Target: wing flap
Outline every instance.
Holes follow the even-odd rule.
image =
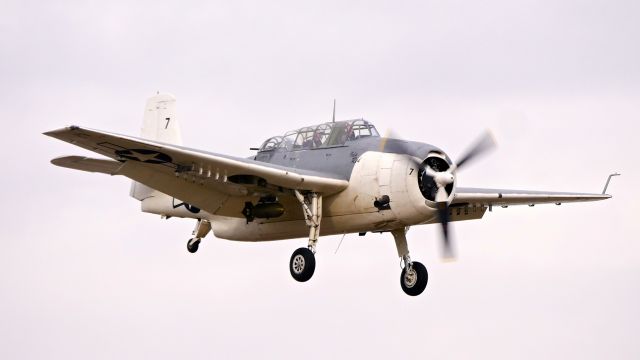
[[[137,162],[128,161],[118,170],[118,175],[122,175],[182,201],[189,203],[212,214],[216,214],[228,200],[229,196],[238,195],[246,195],[246,190],[241,186],[234,184],[229,184],[221,191],[222,184],[213,184],[206,186],[199,182],[191,181],[190,179],[178,178],[174,174],[164,171],[159,171],[156,166]],[[241,215],[241,207],[239,207],[234,215]]]

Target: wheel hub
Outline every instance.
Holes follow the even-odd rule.
[[[404,279],[405,286],[408,288],[412,288],[417,282],[417,275],[416,271],[412,268],[408,268],[405,272]]]
[[[298,254],[293,258],[292,268],[295,274],[300,274],[304,271],[305,265],[305,261],[304,257],[300,254]]]

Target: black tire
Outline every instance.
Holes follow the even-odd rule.
[[[299,248],[293,252],[291,257],[289,266],[291,275],[296,281],[303,282],[307,281],[311,278],[314,273],[315,269],[315,257],[312,251],[307,248]]]
[[[425,289],[427,285],[428,281],[428,273],[426,267],[422,263],[418,262],[412,262],[412,271],[415,275],[415,279],[408,275],[406,266],[402,271],[400,281],[402,289],[407,295],[414,296],[420,295]]]
[[[199,247],[200,241],[199,239],[192,243],[191,242],[192,239],[190,239],[187,243],[187,248],[190,254],[191,253],[195,253],[197,252]]]

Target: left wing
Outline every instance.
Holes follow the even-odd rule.
[[[193,204],[214,214],[221,204],[212,200],[217,193],[226,196],[260,195],[288,190],[307,190],[329,195],[344,190],[348,185],[348,181],[333,175],[275,165],[253,160],[206,152],[170,144],[96,130],[72,126],[44,133],[47,135],[106,156],[114,160],[100,159],[93,159],[76,156],[55,159],[51,162],[56,165],[80,170],[106,173],[113,175],[123,175],[162,192]]]
[[[528,205],[532,206],[536,204],[552,203],[559,204],[569,202],[582,202],[604,200],[612,197],[608,194],[578,193],[551,192],[524,190],[491,189],[471,188],[457,187],[451,206],[491,206]]]

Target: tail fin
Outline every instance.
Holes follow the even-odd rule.
[[[182,139],[178,121],[175,114],[176,100],[174,96],[169,94],[159,94],[148,99],[146,104],[142,129],[141,134],[142,138],[178,145],[182,145]]]
[[[176,99],[172,94],[158,94],[149,98],[146,103],[141,133],[141,137],[147,139],[171,144],[182,145],[182,139],[179,124],[175,114]],[[168,196],[160,192],[137,182],[133,182],[130,191],[130,196],[140,201],[152,197]]]

